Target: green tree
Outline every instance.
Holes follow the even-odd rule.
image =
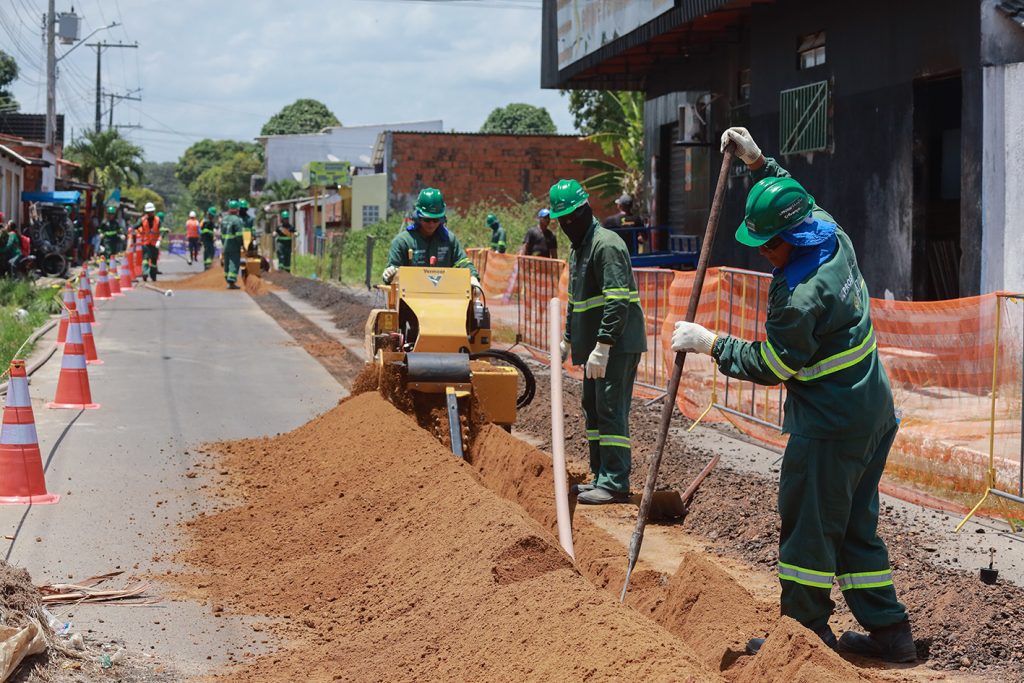
[[[612,91],[590,90],[561,91],[569,96],[569,111],[572,116],[576,129],[584,135],[590,135],[600,132],[623,131],[626,125],[621,106],[616,98],[618,93]]]
[[[557,130],[549,114],[545,108],[523,103],[512,103],[504,107],[498,107],[491,112],[480,130],[481,133],[500,134],[555,134]]]
[[[245,198],[249,196],[250,178],[262,170],[262,161],[245,152],[236,152],[230,159],[204,171],[189,187],[196,203],[201,206],[212,206],[223,207],[227,200],[234,198]]]
[[[77,178],[95,183],[102,189],[104,196],[110,191],[118,187],[129,187],[141,182],[144,176],[142,168],[143,158],[143,149],[125,139],[115,128],[100,132],[90,131],[70,144],[65,150],[65,157],[81,165],[73,172]]]
[[[631,194],[637,206],[643,206],[644,181],[644,105],[643,92],[619,92],[612,95],[619,112],[613,118],[621,117],[623,125],[617,129],[593,133],[586,138],[597,143],[605,154],[618,160],[612,161],[600,159],[580,159],[576,162],[599,172],[583,181],[587,189],[607,198],[613,198],[624,192]]]
[[[281,111],[271,117],[263,126],[260,132],[260,136],[311,133],[315,133],[327,127],[334,127],[342,125],[335,115],[322,102],[312,99],[298,99],[293,103],[284,107]]]
[[[244,152],[258,159],[262,159],[262,146],[258,144],[231,140],[219,140],[205,139],[190,146],[179,159],[175,173],[178,180],[186,186],[190,186],[202,173],[213,167],[230,160],[239,152]]]
[[[15,59],[4,51],[0,50],[0,112],[13,112],[17,111],[19,107],[18,103],[11,93],[9,87],[18,77],[18,68]]]
[[[267,184],[259,198],[259,211],[258,216],[263,217],[266,213],[263,209],[263,207],[273,202],[298,198],[306,195],[306,191],[298,181],[291,179],[283,179]]]
[[[131,201],[135,206],[137,210],[142,211],[146,203],[150,202],[154,203],[157,211],[166,211],[167,207],[164,198],[151,189],[139,186],[123,189],[121,194],[122,198]]]

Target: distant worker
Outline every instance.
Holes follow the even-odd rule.
[[[13,220],[5,225],[3,223],[3,214],[0,212],[0,276],[7,275],[12,275],[16,272],[18,265],[22,259],[21,241],[16,229]]]
[[[492,231],[492,235],[490,247],[491,251],[499,253],[505,253],[507,249],[507,237],[505,229],[501,225],[497,218],[494,214],[488,214],[485,221]]]
[[[554,233],[549,227],[551,219],[549,210],[545,208],[540,210],[537,215],[537,224],[526,231],[519,253],[524,255],[558,259],[557,239]]]
[[[276,252],[278,263],[278,269],[286,272],[290,272],[290,266],[292,251],[292,241],[294,233],[294,229],[289,220],[290,216],[288,210],[283,210],[280,215],[280,220],[275,230],[276,240]]]
[[[633,199],[631,195],[624,193],[615,202],[619,212],[606,218],[603,222],[603,227],[613,230],[626,229],[619,233],[623,240],[632,248],[634,244],[637,252],[643,251],[644,235],[642,231],[635,230],[644,226],[642,219],[633,212]]]
[[[238,200],[239,210],[239,217],[242,221],[244,228],[252,230],[254,223],[254,217],[249,214],[249,205],[247,200],[243,198]]]
[[[216,208],[211,206],[207,209],[206,216],[200,228],[200,235],[203,247],[203,260],[204,270],[208,270],[212,266],[215,253],[215,247],[214,240],[217,227],[216,218]]]
[[[756,248],[773,265],[764,342],[749,342],[714,333],[695,323],[678,322],[672,340],[673,350],[711,355],[724,375],[765,385],[786,384],[787,394],[783,431],[790,435],[782,462],[778,501],[781,522],[778,572],[782,589],[780,610],[817,634],[825,644],[841,652],[897,662],[915,661],[916,650],[906,609],[897,599],[886,544],[878,535],[879,484],[898,425],[888,378],[879,358],[869,309],[870,300],[850,238],[791,175],[772,158],[765,158],[745,128],[730,128],[722,135],[722,147],[733,141],[738,155],[760,179],[748,193],[744,220],[735,233],[739,243]],[[838,641],[827,623],[835,606],[829,594],[837,581],[852,614],[871,635],[846,631]],[[746,647],[752,655],[760,649],[764,639],[753,638]]]
[[[580,504],[626,503],[629,499],[629,477],[631,469],[631,449],[628,419],[634,382],[641,355],[647,348],[644,317],[628,251],[620,238],[600,225],[593,215],[587,193],[577,180],[561,180],[550,188],[550,215],[558,220],[561,229],[570,240],[568,298],[565,331],[560,347],[563,360],[571,356],[572,364],[586,366],[582,400],[593,482],[573,487]]]
[[[198,260],[199,249],[200,245],[200,225],[195,211],[189,211],[189,217],[186,222],[186,237],[188,242],[189,256],[188,261],[189,265]]]
[[[388,265],[382,275],[383,283],[390,284],[400,266],[435,266],[441,268],[468,268],[471,273],[471,285],[476,288],[480,287],[479,274],[457,238],[444,223],[446,207],[441,191],[434,188],[426,188],[419,193],[415,208],[415,220],[392,240],[388,257]]]
[[[117,206],[111,205],[106,209],[107,219],[100,227],[101,238],[102,238],[101,244],[105,253],[108,258],[120,253],[122,249],[122,233],[121,226],[116,216]]]
[[[244,226],[242,220],[239,216],[239,202],[232,198],[228,203],[228,215],[224,216],[221,222],[221,233],[223,248],[222,258],[224,266],[225,279],[228,289],[240,289],[236,283],[240,269],[241,262],[242,234]]]
[[[144,283],[149,278],[156,282],[159,271],[157,265],[161,240],[160,230],[161,224],[160,218],[155,214],[155,205],[151,202],[147,202],[144,206],[144,213],[137,228],[137,238],[140,242],[142,249],[142,275]]]

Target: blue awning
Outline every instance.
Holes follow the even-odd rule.
[[[41,202],[57,204],[77,205],[80,201],[82,194],[78,191],[59,191],[55,192],[22,192],[22,201],[35,202]]]

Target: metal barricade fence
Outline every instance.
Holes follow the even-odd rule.
[[[670,373],[664,360],[662,335],[663,327],[670,312],[669,290],[675,277],[675,271],[652,268],[640,268],[633,271],[640,297],[640,303],[644,313],[647,352],[642,355],[637,371],[635,384],[654,390],[659,397],[664,395],[669,379]]]
[[[722,266],[719,270],[715,331],[749,341],[764,340],[764,327],[767,316],[768,290],[772,278],[770,274]],[[711,405],[727,414],[745,419],[770,429],[781,430],[785,397],[785,387],[781,384],[771,387],[719,375],[716,370],[715,387],[716,398],[721,398],[721,402],[714,400]]]
[[[550,299],[559,296],[559,283],[563,270],[567,267],[564,261],[532,256],[519,256],[517,260],[517,330],[516,341],[531,351],[541,354],[548,353],[547,344],[549,305]]]

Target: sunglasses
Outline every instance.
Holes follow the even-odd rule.
[[[432,218],[420,217],[420,223],[433,224],[440,223],[442,219],[438,218]]]
[[[777,235],[762,245],[765,250],[772,251],[778,248],[784,241],[781,236]]]

